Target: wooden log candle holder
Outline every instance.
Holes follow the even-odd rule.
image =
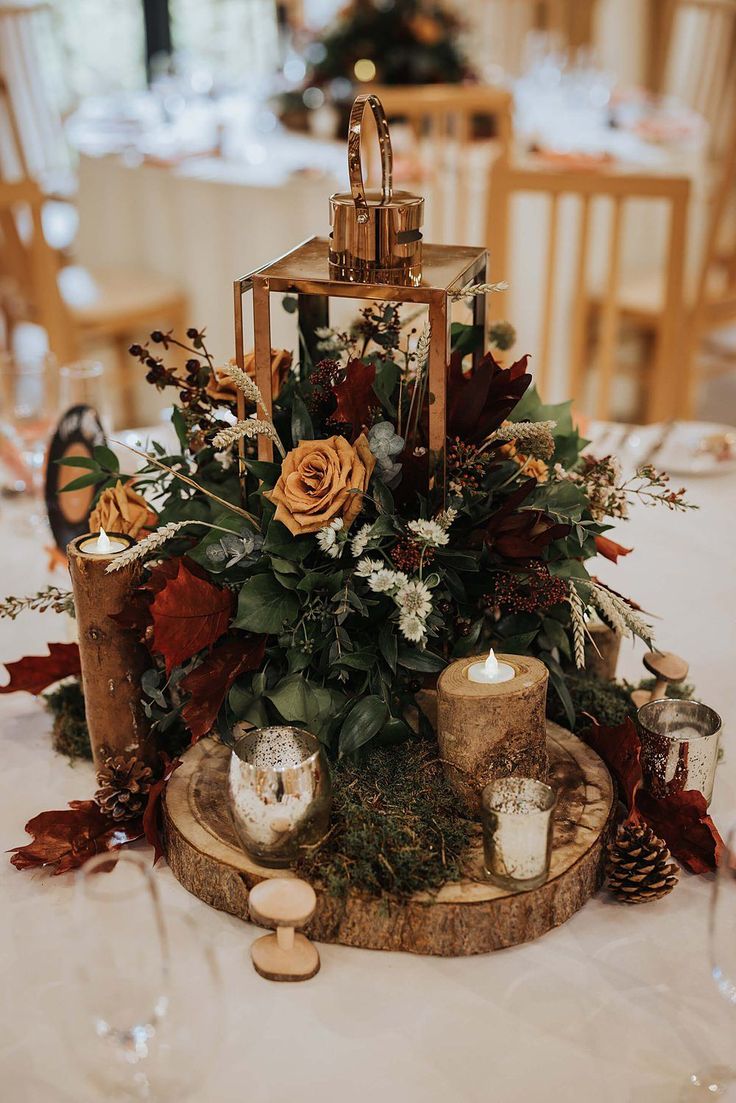
[[[493,779],[510,775],[523,776],[546,781],[549,767],[546,736],[546,699],[548,672],[542,661],[526,656],[498,655],[499,662],[513,668],[513,677],[493,684],[473,682],[468,674],[469,668],[484,662],[485,656],[470,657],[452,663],[440,674],[437,685],[437,732],[440,752],[448,782],[460,799],[463,811],[474,818],[480,817],[482,789]]]
[[[141,677],[150,664],[149,654],[132,631],[121,626],[113,618],[130,602],[137,585],[140,569],[139,563],[132,563],[114,572],[105,573],[115,556],[136,542],[125,534],[109,533],[101,546],[109,550],[97,551],[99,534],[86,534],[71,542],[67,548],[78,632],[86,717],[95,767],[98,771],[108,757],[119,755],[150,759],[154,752],[149,738],[149,725],[141,701]]]

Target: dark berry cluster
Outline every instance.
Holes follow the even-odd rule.
[[[544,564],[539,564],[523,572],[503,572],[495,575],[493,589],[484,597],[484,603],[488,609],[499,609],[502,613],[531,612],[542,613],[566,600],[568,596],[568,586],[565,580],[551,575]]]
[[[450,440],[448,445],[447,460],[448,481],[460,490],[475,491],[480,487],[486,468],[487,461],[485,457],[476,446],[463,441],[458,436]]]
[[[429,566],[433,560],[435,555],[434,549],[426,547],[422,558],[422,547],[415,541],[408,538],[403,538],[392,548],[389,554],[397,569],[410,573],[414,573],[419,569],[420,563],[425,567]]]

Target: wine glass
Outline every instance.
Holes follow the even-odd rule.
[[[190,1098],[201,1086],[211,1066],[222,1032],[220,979],[216,962],[205,940],[187,916],[163,912],[156,878],[147,859],[132,851],[93,856],[78,872],[73,912],[75,937],[69,948],[69,978],[64,990],[64,1012],[57,1016],[59,1026],[89,1084],[105,1099],[176,1101]]]
[[[736,1008],[736,825],[729,834],[722,853],[712,889],[709,918],[709,942],[711,965],[711,974],[721,995]],[[736,1067],[715,1066],[709,1069],[695,1072],[691,1075],[688,1087],[681,1100],[711,1099],[719,1098],[731,1089],[736,1081]]]
[[[4,496],[25,494],[38,501],[42,495],[47,444],[52,430],[55,411],[55,360],[50,354],[44,354],[21,360],[10,353],[1,353],[0,358],[0,461],[5,469],[3,491]],[[34,528],[45,524],[45,515],[34,510],[28,521]]]
[[[79,405],[90,406],[96,411],[107,434],[111,431],[110,389],[103,363],[91,360],[82,360],[63,365],[59,371],[59,387],[58,408],[60,416],[73,407]]]

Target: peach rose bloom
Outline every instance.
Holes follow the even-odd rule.
[[[102,493],[90,516],[89,523],[91,532],[96,532],[103,528],[108,532],[117,532],[127,534],[137,539],[148,534],[141,531],[145,528],[149,529],[155,527],[157,518],[144,498],[134,490],[132,484],[124,485],[119,479],[114,488],[109,488]]]
[[[362,508],[362,493],[366,490],[376,462],[365,435],[361,435],[352,446],[344,437],[335,435],[325,440],[303,440],[284,459],[279,480],[267,496],[277,506],[275,519],[283,523],[294,536],[316,532],[337,518],[342,518],[345,528],[349,527]]]

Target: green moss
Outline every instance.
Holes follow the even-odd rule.
[[[444,780],[436,744],[410,743],[373,752],[358,763],[339,762],[333,771],[334,800],[331,831],[325,843],[297,868],[303,876],[321,883],[332,895],[343,897],[350,888],[377,897],[389,894],[404,898],[417,891],[434,889],[461,876],[460,862],[474,832],[474,826],[457,815],[457,800]]]
[[[85,716],[84,699],[79,681],[75,679],[62,684],[52,692],[44,695],[45,705],[54,718],[52,733],[52,745],[57,752],[66,756],[72,761],[79,759],[92,760],[92,754]]]
[[[628,716],[633,718],[637,711],[631,700],[631,693],[636,689],[653,689],[654,678],[643,679],[639,684],[623,682],[606,682],[583,672],[566,674],[566,682],[572,698],[576,715],[574,730],[577,734],[590,726],[592,717],[605,726],[616,726],[622,724]],[[568,724],[560,702],[556,695],[550,694],[548,698],[548,717],[566,728]],[[668,686],[667,696],[678,699],[691,699],[693,692],[693,686],[683,683]]]

